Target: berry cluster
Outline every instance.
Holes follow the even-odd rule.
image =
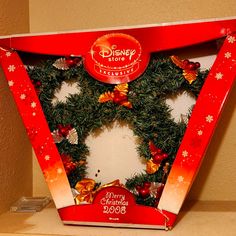
[[[136,188],[137,191],[140,197],[141,196],[142,198],[146,198],[150,195],[150,191],[151,183],[149,182],[144,182],[142,186],[141,185],[137,185]]]
[[[155,155],[153,156],[152,161],[156,164],[160,164],[164,159],[168,158],[168,154],[163,152],[160,148],[158,148]]]
[[[69,124],[70,125],[65,125],[65,126],[61,124],[58,124],[57,127],[58,127],[58,131],[59,135],[63,137],[67,137],[67,135],[68,135],[70,130],[72,130],[72,126]]]
[[[190,61],[187,59],[186,58],[183,62],[184,64],[184,68],[190,70],[195,70],[199,68],[201,67],[199,66],[201,66],[199,62],[194,62]]]
[[[66,63],[69,68],[71,68],[78,65],[81,61],[81,58],[66,57],[65,60]]]
[[[77,166],[76,163],[73,162],[71,157],[70,156],[66,154],[62,154],[61,157],[66,173],[67,174],[69,174],[76,169]]]

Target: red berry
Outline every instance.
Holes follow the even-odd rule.
[[[187,69],[191,70],[195,70],[196,69],[195,64],[194,62],[189,62],[187,66],[186,65]]]
[[[40,87],[42,84],[40,81],[36,81],[35,84],[36,87]]]
[[[196,70],[197,68],[201,68],[199,67],[201,66],[199,62],[195,62],[195,66]]]
[[[122,100],[122,98],[120,97],[114,97],[113,102],[119,104]]]
[[[163,155],[161,154],[157,154],[153,157],[153,161],[155,164],[159,164],[163,159]]]
[[[165,159],[169,156],[168,155],[167,153],[163,153],[162,155],[163,159]]]
[[[189,60],[187,59],[186,58],[183,62],[184,66],[187,66],[189,64]]]
[[[80,62],[81,58],[74,58],[74,63],[77,64]]]
[[[60,124],[58,124],[58,132],[61,136],[66,137],[71,129],[72,129],[71,125],[68,125],[64,126]]]
[[[151,184],[150,182],[144,182],[143,187],[146,188],[150,188]]]
[[[128,98],[126,96],[117,91],[115,91],[114,94],[113,102],[119,104],[121,102],[126,100]]]
[[[138,192],[140,191],[142,187],[139,185],[138,185],[135,187]]]
[[[162,152],[162,149],[158,148],[157,148],[156,152],[159,154],[163,153]]]
[[[67,128],[63,127],[58,130],[58,131],[61,136],[66,137],[68,133],[68,132]]]
[[[139,195],[143,198],[147,198],[150,194],[150,190],[146,188],[143,188],[139,190]]]
[[[68,67],[72,67],[76,65],[77,63],[75,59],[71,58],[66,58],[66,65],[67,63]]]

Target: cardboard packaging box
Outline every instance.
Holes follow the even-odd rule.
[[[10,88],[43,172],[62,221],[66,224],[95,225],[167,229],[172,228],[179,211],[196,175],[228,94],[233,84],[236,74],[236,19],[230,19],[204,21],[123,28],[47,34],[43,35],[22,35],[0,38],[0,61]],[[128,152],[137,148],[136,152]]]

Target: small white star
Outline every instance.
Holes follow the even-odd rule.
[[[188,151],[184,150],[182,153],[183,158],[184,157],[187,157],[188,155]]]
[[[225,58],[229,59],[232,55],[230,52],[227,52],[223,55],[225,55]]]
[[[222,79],[223,75],[220,71],[219,73],[216,73],[215,78],[218,80]]]
[[[203,132],[202,130],[198,130],[197,134],[200,136],[204,133]]]
[[[11,87],[15,84],[14,83],[11,79],[9,82],[8,80],[8,86]]]
[[[32,116],[36,116],[36,113],[34,112],[33,111]]]
[[[7,51],[5,55],[7,56],[5,57],[10,57],[12,53],[8,51]]]
[[[177,181],[178,179],[179,184],[180,183],[184,181],[184,177],[182,176],[178,176]]]
[[[15,65],[9,65],[8,68],[9,73],[10,72],[14,72],[16,68]]]
[[[211,123],[213,120],[213,116],[212,115],[208,115],[207,117],[206,115],[206,122]]]
[[[48,155],[47,155],[43,158],[47,161],[51,160],[50,159],[50,156]]]
[[[21,94],[20,97],[21,100],[23,100],[27,97],[26,96],[25,94]]]
[[[32,108],[35,108],[36,107],[36,103],[34,102],[32,102],[31,105]]]
[[[229,36],[228,38],[228,42],[233,44],[236,40],[234,36]]]
[[[64,171],[60,168],[58,168],[57,171],[58,174],[60,174]]]

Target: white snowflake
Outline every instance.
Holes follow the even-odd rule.
[[[33,111],[32,116],[36,116],[36,113],[34,112]]]
[[[213,120],[213,116],[212,115],[208,115],[207,117],[206,115],[206,122],[211,123]]]
[[[14,72],[16,68],[15,65],[9,65],[8,68],[9,73],[10,72]]]
[[[26,96],[25,94],[21,94],[20,97],[21,100],[23,100],[27,97]]]
[[[188,151],[184,150],[182,153],[183,158],[184,157],[187,157],[188,155]]]
[[[228,38],[228,42],[233,44],[236,40],[234,36],[229,36]]]
[[[184,177],[182,176],[178,176],[177,181],[178,179],[179,184],[180,183],[184,181]]]
[[[35,108],[36,106],[36,102],[32,102],[31,105],[32,108]]]
[[[203,131],[202,130],[198,130],[197,133],[200,137],[203,133]]]
[[[225,58],[229,59],[232,55],[231,52],[227,52],[224,54]]]
[[[8,80],[8,86],[11,87],[15,84],[14,83],[11,79],[9,82]]]
[[[223,74],[220,72],[218,73],[216,73],[215,77],[218,81],[219,80],[223,78]]]
[[[50,159],[50,156],[48,155],[47,155],[43,158],[47,161],[51,160]]]
[[[6,57],[10,57],[12,53],[8,51],[5,53]]]
[[[65,103],[67,102],[69,97],[72,95],[76,94],[80,94],[81,90],[81,89],[78,84],[79,83],[73,82],[75,83],[70,83],[63,81],[60,88],[55,90],[54,97],[52,100],[52,105],[54,106],[58,103],[60,102]]]
[[[60,168],[58,168],[57,171],[58,174],[60,174],[64,171]]]

